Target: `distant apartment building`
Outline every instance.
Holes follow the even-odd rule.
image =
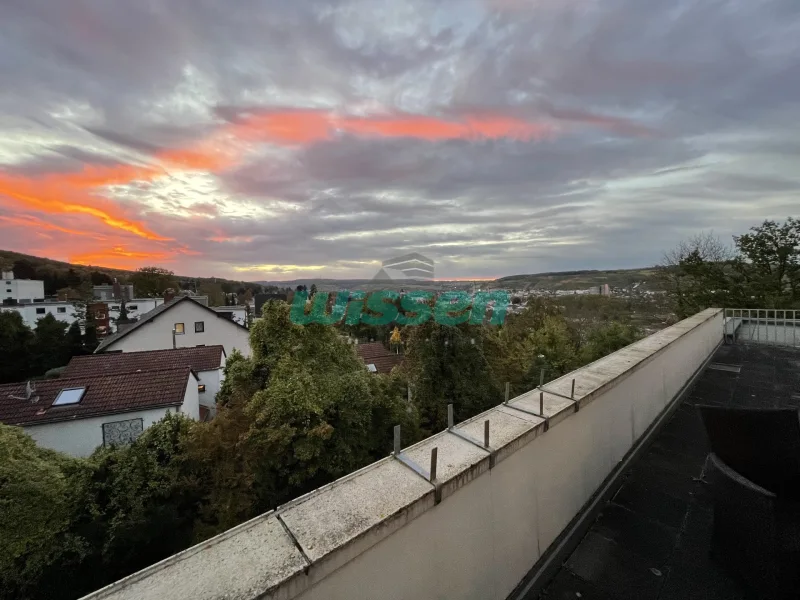
[[[71,325],[77,319],[76,312],[76,307],[72,302],[49,301],[37,301],[34,303],[29,303],[11,304],[7,303],[0,306],[0,311],[12,312],[16,312],[20,314],[25,324],[32,329],[35,328],[39,319],[43,318],[49,314],[58,320]]]
[[[4,304],[23,303],[31,303],[44,300],[45,296],[44,291],[44,282],[38,280],[16,279],[13,271],[2,271],[2,285],[0,295]]]
[[[120,284],[115,280],[113,284],[99,285],[93,286],[93,297],[98,300],[108,301],[115,300],[119,300],[123,299],[127,301],[131,300],[135,297],[134,286],[130,284]]]

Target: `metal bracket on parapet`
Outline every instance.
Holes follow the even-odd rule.
[[[447,431],[452,434],[472,444],[489,453],[490,465],[490,469],[495,466],[496,454],[497,451],[490,446],[490,420],[484,421],[484,438],[483,442],[464,432],[454,428],[454,422],[453,405],[448,403],[448,424]]]
[[[401,445],[401,426],[397,424],[394,428],[394,448],[392,456],[401,463],[426,480],[434,486],[435,502],[437,504],[441,502],[441,485],[437,480],[437,469],[438,447],[431,448],[430,471],[426,470],[402,452]]]
[[[540,411],[537,413],[515,405],[511,405],[508,401],[508,395],[505,400],[504,405],[511,409],[544,419],[545,424],[544,429],[545,432],[549,430],[549,417],[544,414],[544,401],[543,396],[544,392],[540,390],[540,400],[539,405]]]
[[[541,384],[536,389],[540,389],[540,392],[544,392],[573,402],[575,412],[578,412],[580,408],[579,401],[575,397],[575,388],[576,380],[572,378],[571,392],[571,396],[567,396],[558,392],[544,388]]]

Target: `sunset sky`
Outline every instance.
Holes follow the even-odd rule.
[[[435,260],[437,278],[483,278],[554,270],[650,266],[681,239],[709,228],[728,239],[767,218],[783,219],[800,211],[800,7],[795,0],[166,0],[6,0],[0,10],[0,248],[80,263],[128,268],[157,264],[181,274],[253,280],[373,276],[385,258],[417,251]]]

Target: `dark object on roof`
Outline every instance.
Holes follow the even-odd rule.
[[[712,452],[709,456],[705,474],[714,498],[714,516],[712,552],[730,574],[751,590],[756,598],[800,598],[800,502],[782,502],[775,494],[744,477],[733,469]]]
[[[79,419],[110,414],[181,405],[184,400],[189,378],[195,377],[189,367],[179,369],[137,372],[110,376],[61,378],[34,382],[35,391],[29,395],[26,382],[0,385],[0,423],[11,425],[32,425]],[[62,390],[85,388],[78,402],[53,407],[54,402]]]
[[[370,371],[380,374],[387,374],[391,372],[393,368],[403,362],[403,355],[390,352],[379,342],[360,344],[356,346],[356,352]],[[374,370],[369,367],[369,365],[374,365]]]
[[[747,479],[782,498],[792,498],[800,500],[800,414],[795,408],[734,408],[704,405],[698,405],[709,440],[711,449],[723,462]]]
[[[159,316],[182,302],[191,302],[207,311],[216,317],[230,322],[234,325],[243,329],[248,330],[245,326],[226,318],[221,314],[207,307],[188,296],[181,296],[163,304],[150,311],[144,315],[136,322],[122,331],[117,331],[116,333],[105,338],[97,348],[94,353],[102,352],[107,348],[129,334],[152,321]]]
[[[62,374],[62,378],[96,376],[181,368],[189,368],[195,371],[206,371],[220,368],[225,352],[222,345],[191,347],[172,349],[116,353],[105,353],[73,357]]]

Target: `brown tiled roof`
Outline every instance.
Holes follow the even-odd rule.
[[[115,353],[104,353],[73,357],[62,374],[62,378],[68,377],[110,375],[143,371],[148,371],[183,368],[190,368],[195,371],[206,371],[220,368],[223,359],[224,349],[221,345],[206,346],[147,351]]]
[[[389,355],[389,351],[384,346],[381,342],[371,342],[369,343],[359,344],[356,346],[356,350],[359,357],[365,360],[376,357]]]
[[[390,373],[393,368],[403,362],[403,355],[393,353],[388,350],[379,341],[370,343],[360,344],[356,346],[356,351],[358,355],[366,365],[374,364],[377,373],[384,374]]]
[[[145,409],[179,405],[183,403],[188,380],[194,376],[187,366],[181,369],[137,372],[111,376],[62,378],[32,382],[35,387],[34,398],[39,397],[34,403],[26,399],[26,382],[0,385],[0,422],[9,425],[31,425],[78,419]],[[79,404],[51,406],[62,389],[85,387],[85,392]]]

